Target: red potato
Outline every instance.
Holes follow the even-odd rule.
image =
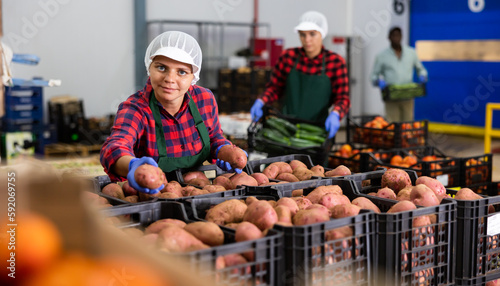
[[[185,181],[186,184],[193,185],[202,188],[207,185],[210,185],[210,182],[208,178],[207,179],[199,178],[194,178],[188,181]]]
[[[288,207],[283,205],[278,205],[280,206],[275,206],[274,209],[276,211],[278,219],[278,222],[289,223],[293,222],[292,221],[292,215],[291,211]]]
[[[393,190],[396,194],[402,189],[407,186],[412,185],[411,180],[407,172],[401,169],[393,168],[392,168],[388,170],[382,175],[381,183],[381,187],[388,187]]]
[[[140,165],[135,171],[134,176],[135,180],[139,186],[150,189],[156,189],[160,187],[166,180],[164,172],[158,167],[147,164]]]
[[[212,184],[214,185],[218,185],[222,186],[227,190],[232,190],[236,188],[236,187],[230,179],[229,176],[225,175],[228,173],[221,175],[216,177],[213,181]],[[232,175],[230,172],[229,174],[232,176]]]
[[[137,195],[137,193],[138,191],[131,187],[127,180],[122,186],[122,189],[125,196]]]
[[[324,195],[320,198],[320,199],[318,203],[324,206],[329,209],[330,209],[337,205],[347,204],[351,203],[348,197],[347,196],[338,194],[329,193]]]
[[[331,185],[327,186],[320,186],[316,188],[312,191],[306,196],[312,203],[318,203],[322,196],[329,193],[336,194],[341,194],[343,193],[341,188],[337,185]]]
[[[241,172],[240,174],[235,173],[234,175],[230,177],[231,182],[236,186],[258,186],[258,185],[257,181],[253,177],[249,175],[245,172]]]
[[[387,212],[388,213],[395,213],[412,210],[416,209],[416,206],[413,202],[409,201],[400,201],[392,206]]]
[[[377,192],[377,197],[389,199],[394,200],[398,199],[394,191],[391,189],[387,187],[386,187],[379,189]]]
[[[162,193],[166,193],[166,192],[175,194],[176,195],[179,197],[182,197],[182,186],[176,181],[171,181],[164,185],[166,186],[161,190]]]
[[[183,228],[187,225],[186,224],[185,222],[181,220],[169,218],[164,219],[158,220],[150,224],[145,230],[145,234],[155,233],[159,233],[162,229],[169,225],[175,225],[180,227]]]
[[[127,196],[123,199],[126,201],[131,203],[135,203],[139,202],[139,198],[138,195],[129,195],[131,196]]]
[[[324,177],[325,175],[325,171],[323,166],[320,165],[316,165],[312,167],[311,167],[310,171],[311,170],[313,174],[313,176]]]
[[[280,173],[276,178],[277,180],[289,182],[297,182],[301,181],[293,174],[289,173]]]
[[[296,202],[299,209],[300,210],[305,209],[309,206],[313,204],[307,197],[292,197],[295,201]]]
[[[101,192],[104,194],[123,200],[125,197],[124,193],[123,192],[122,187],[115,183],[109,183],[102,188]]]
[[[161,196],[161,192],[158,192],[154,194],[147,194],[142,192],[138,192],[139,200],[141,202],[149,201],[153,199]]]
[[[278,216],[272,205],[265,201],[256,201],[248,206],[246,212],[244,213],[243,220],[250,222],[256,225],[262,231],[266,229],[272,228],[272,227],[278,220]]]
[[[361,209],[365,209],[372,210],[376,213],[381,213],[380,209],[370,200],[368,198],[362,197],[358,197],[352,201],[352,204],[355,205],[359,206]]]
[[[209,180],[204,172],[200,171],[191,171],[186,173],[185,173],[181,176],[183,176],[183,181],[186,182],[187,182],[193,179],[197,179],[196,178],[205,180],[209,181]]]
[[[313,175],[313,172],[306,167],[297,167],[297,168],[293,170],[293,176],[295,176],[299,181],[303,181],[310,180]]]
[[[325,177],[331,177],[344,176],[351,175],[351,172],[349,168],[344,165],[340,165],[338,166],[332,170],[325,172]]]
[[[236,146],[231,144],[232,145],[226,145],[221,147],[218,154],[218,159],[224,160],[225,162],[229,162],[232,167],[242,169],[246,166],[247,162],[247,156],[245,152],[240,148]]]
[[[258,186],[269,183],[269,179],[265,174],[260,172],[257,172],[250,175],[257,181]]]
[[[277,165],[279,168],[279,174],[284,173],[293,173],[293,171],[289,163],[285,162],[274,162],[270,164],[273,165]]]
[[[293,216],[292,221],[293,225],[299,226],[328,221],[330,218],[327,212],[322,209],[318,208],[313,208],[315,209],[304,209],[300,210]]]
[[[196,196],[210,194],[210,192],[206,189],[193,188],[186,196]]]
[[[328,216],[331,217],[331,213],[330,209],[323,205],[319,204],[313,204],[309,206],[305,209],[308,210],[315,209],[319,209],[328,213]]]
[[[266,202],[270,204],[273,208],[276,207],[277,202],[274,200],[267,200]]]
[[[418,177],[414,185],[423,184],[427,186],[432,190],[433,190],[436,195],[438,198],[442,198],[446,196],[446,189],[444,185],[441,182],[434,178],[427,176],[420,176],[422,177]]]
[[[410,199],[411,189],[412,191],[413,186],[407,186],[405,187],[399,191],[397,195],[396,200],[400,201],[407,200],[409,201]]]
[[[341,218],[353,216],[358,215],[361,209],[359,206],[351,204],[346,204],[342,205],[337,205],[332,208],[331,207],[332,217],[335,218]]]
[[[336,240],[353,236],[353,230],[348,226],[345,226],[330,230],[329,229],[326,233],[325,231],[325,239],[328,241]]]
[[[181,191],[182,197],[191,196],[189,195],[193,192],[195,192],[195,190],[200,189],[196,187],[191,185],[187,185],[189,186],[182,187]]]
[[[207,185],[202,188],[210,193],[223,192],[227,190],[222,186],[220,185]]]
[[[497,280],[494,280],[486,282],[486,286],[500,286],[500,279],[495,279]]]
[[[275,206],[285,206],[290,209],[292,215],[294,215],[299,209],[299,208],[296,201],[291,198],[287,197],[282,197],[277,201],[277,205]]]
[[[236,229],[237,227],[240,223],[230,223],[223,225],[228,228]]]
[[[243,202],[239,200],[235,199],[230,199],[228,200],[216,205],[208,210],[206,215],[205,220],[213,222],[220,225],[224,225],[229,223],[240,222],[243,220],[243,217],[247,209],[247,205]]]
[[[175,225],[169,224],[158,233],[158,238],[157,243],[160,249],[164,251],[176,253],[181,252],[185,252],[209,248],[209,246],[203,243],[197,238],[193,235],[184,229],[180,227]]]
[[[256,225],[252,223],[247,221],[244,221],[240,223],[235,227],[235,241],[238,242],[258,239],[264,237],[263,233]]]
[[[193,222],[186,225],[183,230],[185,230],[193,235],[205,244],[211,246],[216,246],[224,244],[224,234],[220,227],[216,224],[212,222],[198,221],[197,222]]]
[[[266,167],[265,168],[262,172],[264,174],[270,179],[275,179],[278,174],[280,173],[280,169],[278,165],[274,164],[271,164]]]
[[[245,199],[245,203],[247,206],[254,202],[259,201],[259,199],[257,199],[257,198],[253,196],[250,196]]]
[[[183,196],[180,196],[174,193],[168,192],[163,192],[165,193],[160,193],[159,198],[170,199],[174,199],[182,197]]]
[[[440,204],[440,200],[436,195],[430,188],[423,184],[418,184],[420,185],[413,186],[410,195],[410,199],[415,205],[426,206],[435,206]]]
[[[474,200],[483,199],[483,197],[475,192],[469,188],[461,188],[457,193],[455,196],[455,199],[460,200]],[[493,205],[489,205],[488,208],[488,213],[495,213],[495,208]]]
[[[295,189],[297,190],[293,190],[292,193],[292,197],[299,197],[303,196],[303,189]]]
[[[292,170],[293,171],[299,167],[302,167],[307,169],[307,165],[301,161],[296,159],[293,160],[288,163],[290,166]]]

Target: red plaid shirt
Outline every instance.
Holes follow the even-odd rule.
[[[345,60],[339,55],[323,48],[319,55],[312,59],[307,57],[303,48],[298,47],[285,50],[281,56],[273,69],[270,82],[266,84],[266,89],[261,98],[266,103],[273,103],[279,98],[284,95],[287,77],[294,65],[297,57],[300,57],[297,63],[296,69],[300,72],[310,75],[320,75],[322,72],[322,67],[323,57],[325,57],[325,73],[331,80],[333,106],[335,111],[339,113],[341,119],[345,116],[350,107],[349,89],[347,71]]]
[[[110,167],[121,157],[127,155],[138,157],[149,156],[158,162],[158,153],[156,141],[155,123],[153,115],[149,105],[149,100],[152,89],[150,79],[144,88],[131,96],[119,106],[111,133],[103,145],[100,155],[100,159],[105,171],[110,177],[112,181],[123,180],[127,179],[110,172]],[[194,123],[194,119],[189,111],[188,104],[189,98],[186,93],[179,112],[173,117],[160,105],[161,118],[167,147],[167,155],[173,157],[180,157],[196,155],[202,150],[202,141]],[[219,120],[217,103],[212,92],[205,88],[194,85],[188,89],[208,130],[210,140],[211,158],[215,158],[215,151],[219,145],[230,143],[223,135]]]

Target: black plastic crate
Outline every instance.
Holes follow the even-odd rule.
[[[381,187],[381,183],[382,177],[386,170],[385,168],[380,168],[377,170],[369,172],[365,172],[351,175],[345,178],[353,181],[356,186],[355,192],[358,194],[367,194],[371,192],[377,192]],[[414,170],[405,169],[409,176],[411,181],[412,185],[414,185],[416,180],[418,177]],[[331,179],[336,180],[336,177]]]
[[[334,168],[340,165],[344,165],[348,167],[351,171],[357,173],[361,172],[368,171],[366,160],[367,160],[367,153],[376,151],[372,148],[369,148],[367,144],[351,143],[337,143],[333,144],[332,148],[329,154],[328,165],[329,168]]]
[[[428,139],[428,121],[391,122],[386,127],[379,123],[372,123],[374,119],[381,116],[351,116],[347,118],[348,126],[348,142],[366,144],[375,149],[382,149],[405,148],[427,145]]]
[[[393,149],[384,154],[378,153],[368,153],[367,165],[373,168],[377,167],[392,168],[397,168],[414,170],[418,176],[427,176],[435,178],[439,181],[446,187],[451,187],[460,186],[461,180],[461,158],[457,158],[446,156],[438,149],[432,146],[423,146],[419,147],[405,148],[397,149]],[[408,156],[412,156],[415,160],[404,165],[392,161],[392,157],[400,155],[403,159]]]
[[[190,267],[190,271],[204,278],[221,285],[282,285],[278,275],[282,270],[281,268],[283,256],[282,248],[283,238],[283,234],[277,231],[273,230],[268,231],[267,235],[261,239],[239,242],[235,242],[234,238],[235,234],[233,230],[221,226],[224,233],[224,244],[206,249],[193,251],[185,253],[165,253],[165,255],[182,258],[188,262]],[[194,221],[189,219],[183,204],[178,202],[159,202],[154,202],[120,207],[102,211],[107,216],[127,216],[130,220],[120,225],[121,228],[134,227],[143,228],[160,219],[171,218],[182,220],[188,223]],[[249,251],[254,252],[255,259],[244,264],[224,268],[220,269],[216,269],[216,262],[217,258],[224,255],[236,253],[241,254]]]
[[[475,200],[455,200],[457,205],[457,233],[458,233],[456,245],[456,277],[463,280],[474,279],[480,279],[483,275],[490,279],[492,275],[500,279],[500,229],[497,222],[500,210],[500,196],[485,196],[481,199]],[[489,185],[495,189],[486,191],[488,192],[498,191],[498,186],[499,182]],[[458,191],[447,189],[447,194],[454,197]]]
[[[476,156],[464,157],[461,158],[461,179],[460,186],[463,187],[473,186],[478,184],[487,183],[492,181],[492,162],[493,158],[491,153],[485,154]]]
[[[308,225],[287,227],[278,225],[274,225],[273,229],[284,234],[284,271],[279,274],[280,282],[286,285],[332,285],[371,285],[372,281],[373,238],[374,232],[374,215],[372,211],[362,210],[358,216],[336,219],[331,219],[330,221]],[[193,210],[194,218],[202,221],[207,210],[214,205],[230,199],[244,199],[249,196],[242,197],[206,199],[193,199],[189,201]],[[277,200],[283,196],[281,184],[259,189],[265,191],[260,194],[254,194],[258,199]],[[317,180],[313,182],[304,181],[290,184],[285,192],[292,193],[290,187],[299,188],[308,188],[311,192],[316,186],[332,184],[332,180]],[[327,240],[326,236],[329,231],[342,227],[349,228],[352,232],[350,236],[334,240]],[[344,190],[346,190],[346,195],[355,196],[350,190],[354,189],[352,181],[346,180],[335,182]]]
[[[310,156],[314,165],[319,165],[326,166],[328,162],[328,156],[335,138],[331,139],[326,138],[323,144],[318,147],[305,147],[301,148],[292,146],[267,139],[260,135],[260,132],[265,125],[266,119],[269,116],[275,116],[286,120],[293,124],[300,123],[306,123],[318,126],[324,128],[324,125],[309,121],[299,119],[283,115],[272,108],[264,107],[263,110],[264,114],[258,122],[252,122],[247,130],[248,136],[248,146],[250,151],[256,151],[266,153],[269,157],[273,157],[294,154],[305,154]]]
[[[480,285],[487,285],[488,282],[492,282],[492,281],[500,279],[500,275],[493,275],[491,276],[484,276],[472,278],[456,278],[455,285],[459,286]],[[490,284],[493,285],[495,284]]]

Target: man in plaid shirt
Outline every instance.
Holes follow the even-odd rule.
[[[236,162],[225,162],[216,158],[221,148],[232,148],[231,143],[223,135],[218,116],[218,107],[212,91],[195,84],[199,77],[202,56],[200,47],[194,38],[182,32],[166,32],[153,39],[146,52],[145,62],[149,78],[144,88],[131,96],[119,106],[115,121],[111,131],[101,150],[101,163],[112,181],[122,181],[127,179],[132,187],[140,191],[151,194],[157,193],[162,187],[152,190],[139,186],[135,180],[134,174],[139,165],[148,164],[159,167],[166,173],[182,168],[189,168],[199,166],[206,160],[216,160],[217,165],[226,171],[241,173],[241,169],[233,169],[231,165]]]
[[[262,107],[266,104],[270,104],[283,97],[283,113],[301,119],[324,123],[330,139],[334,137],[340,126],[340,121],[346,114],[350,107],[349,89],[347,71],[345,60],[339,55],[323,48],[322,41],[326,35],[328,30],[326,17],[321,13],[314,11],[309,11],[302,15],[301,22],[295,29],[299,35],[303,47],[287,49],[280,57],[272,72],[271,79],[262,95],[253,105],[250,112],[254,121],[258,121],[263,114]]]

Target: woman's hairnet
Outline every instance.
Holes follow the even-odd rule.
[[[180,62],[191,64],[194,76],[192,84],[195,84],[199,79],[202,61],[202,51],[197,41],[191,36],[183,32],[177,31],[168,31],[159,35],[151,41],[146,51],[145,58],[145,64],[148,75],[149,75],[149,68],[155,56],[161,55]]]
[[[299,25],[294,28],[294,32],[303,31],[315,30],[321,33],[323,39],[325,38],[328,32],[328,26],[326,17],[323,14],[316,11],[308,11],[301,16]]]

